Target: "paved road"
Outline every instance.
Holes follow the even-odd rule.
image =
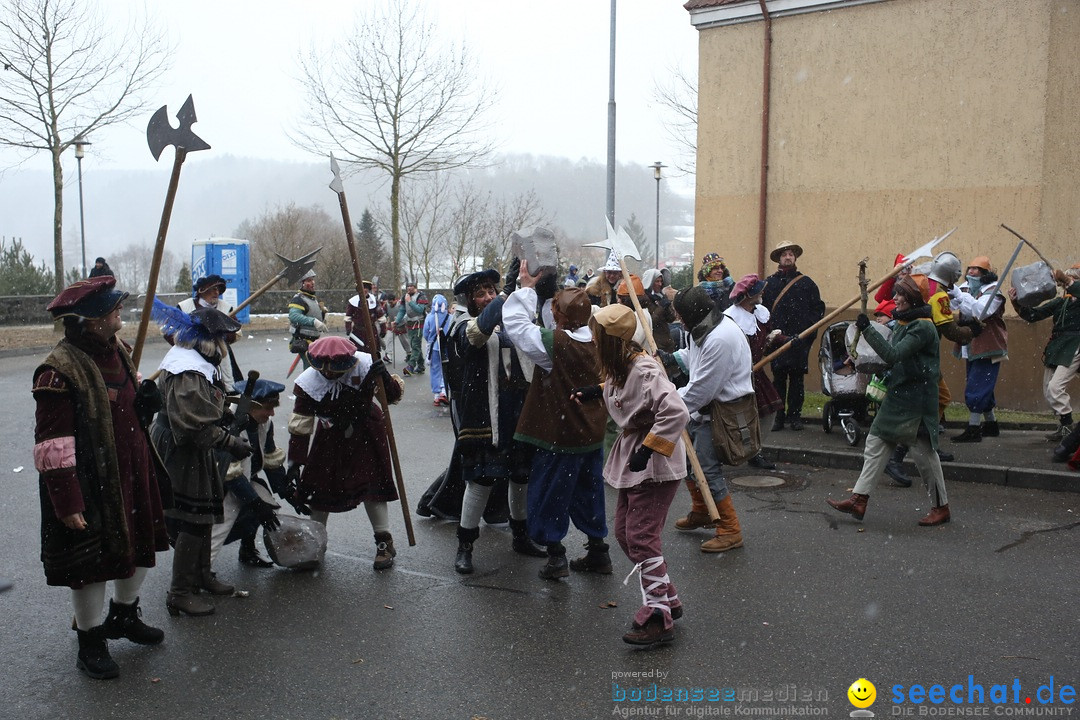
[[[671,572],[687,607],[675,644],[640,652],[619,641],[640,598],[634,582],[621,584],[631,564],[616,552],[616,575],[549,583],[535,577],[542,561],[513,555],[505,528],[485,528],[475,558],[479,573],[465,580],[453,572],[454,524],[415,518],[418,546],[408,549],[398,508],[392,507],[392,528],[400,550],[396,568],[379,574],[370,569],[375,547],[363,512],[330,517],[330,551],[322,571],[307,574],[240,567],[230,547],[219,561],[219,574],[251,592],[250,598],[224,598],[210,618],[171,618],[163,611],[170,556],[163,553],[143,588],[144,619],[166,630],[165,644],[152,649],[112,642],[122,673],[119,681],[91,682],[74,669],[76,646],[66,589],[46,587],[38,564],[37,477],[33,471],[30,378],[36,357],[0,357],[0,429],[3,439],[0,481],[0,575],[15,580],[15,588],[1,595],[0,718],[449,718],[602,718],[614,715],[690,717],[750,714],[769,717],[846,716],[852,709],[845,690],[861,676],[877,685],[876,716],[920,711],[918,705],[893,705],[893,685],[974,683],[985,685],[1021,683],[1020,705],[987,708],[990,715],[1042,707],[1032,693],[1053,676],[1056,691],[1080,681],[1080,613],[1075,591],[1080,573],[1080,495],[958,482],[949,486],[955,520],[939,529],[915,526],[927,503],[920,491],[881,487],[873,496],[865,524],[827,510],[823,498],[845,495],[854,482],[854,471],[782,464],[777,488],[736,487],[735,502],[744,526],[745,548],[718,556],[697,551],[704,534],[667,533],[664,544]],[[448,419],[431,408],[426,376],[409,379],[406,398],[392,413],[412,504],[446,461],[452,445]],[[290,359],[283,334],[250,338],[237,345],[240,364],[281,380]],[[718,701],[632,701],[655,684],[660,693],[716,687]],[[149,345],[144,367],[155,367],[165,346]],[[681,493],[674,511],[685,511],[689,500]]]

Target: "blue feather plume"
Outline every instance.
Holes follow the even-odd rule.
[[[151,313],[152,320],[159,325],[164,334],[172,336],[174,340],[186,345],[190,344],[206,333],[202,325],[193,317],[179,308],[165,304],[155,296]]]

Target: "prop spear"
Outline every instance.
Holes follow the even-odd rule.
[[[868,258],[865,258],[859,262],[859,279],[861,310],[864,315],[868,310],[868,282],[866,272]],[[857,358],[857,346],[862,334],[862,330],[857,328],[852,342],[848,350],[849,354],[853,360]]]
[[[606,241],[584,245],[587,247],[597,247],[607,249],[614,253],[619,263],[635,312],[646,335],[647,349],[658,363],[657,348],[653,334],[651,320],[646,314],[633,290],[630,274],[623,258],[628,255],[633,258],[640,260],[636,246],[622,227],[617,234],[608,220],[607,225],[608,236]],[[711,519],[714,523],[719,521],[719,514],[712,494],[688,432],[684,429],[681,436],[694,473],[696,484],[703,497],[706,507]]]
[[[366,296],[350,218],[339,166],[331,153],[330,163],[334,178],[329,186],[338,196],[346,237],[351,259],[356,288],[361,300],[358,304],[362,321],[367,332],[367,336],[373,347],[369,349],[375,358],[379,358],[378,342],[366,300]],[[376,379],[377,394],[382,409],[393,468],[409,545],[415,546],[416,542],[406,495],[405,487],[388,405],[386,391],[381,377]]]
[[[192,98],[190,94],[176,116],[179,122],[179,128],[173,129],[168,118],[167,105],[161,107],[152,116],[147,127],[147,141],[154,159],[158,160],[165,147],[170,144],[175,146],[175,158],[155,245],[139,327],[132,355],[133,365],[138,368],[148,329],[166,237],[182,165],[188,153],[210,149],[209,145],[191,131],[191,127],[197,120]]]
[[[242,303],[230,312],[230,316],[234,317],[242,310],[266,292],[283,277],[287,280],[287,284],[294,285],[300,281],[306,273],[314,267],[315,263],[314,257],[321,251],[322,246],[315,250],[295,260],[290,260],[275,252],[275,254],[284,265],[283,269],[269,281],[253,293]]]
[[[873,291],[911,265],[920,257],[929,256],[935,247],[956,231],[955,227],[943,235],[932,240],[907,254],[903,262],[897,265],[886,275],[869,286],[865,292]],[[800,333],[797,337],[801,339],[809,336],[822,326],[830,322],[857,302],[862,298],[862,292],[817,322]],[[792,340],[784,344],[757,362],[753,367],[755,371],[764,366],[778,356],[791,348]]]

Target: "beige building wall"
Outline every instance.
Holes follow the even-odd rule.
[[[889,0],[773,19],[772,74],[767,227],[767,250],[781,241],[797,241],[805,250],[799,268],[817,281],[830,308],[857,296],[857,261],[868,256],[870,277],[877,279],[889,271],[895,257],[956,226],[958,231],[938,250],[951,249],[964,261],[985,253],[1000,270],[1017,244],[1015,238],[999,227],[1004,222],[1029,238],[1053,261],[1067,265],[1080,260],[1080,7],[1077,0]],[[735,276],[757,270],[764,23],[759,21],[702,29],[699,35],[699,120],[695,252],[698,258],[711,251],[722,253]],[[1010,406],[1041,410],[1043,405],[1029,387]],[[1026,367],[1039,360],[1029,344],[1017,359]],[[1035,262],[1035,254],[1024,249],[1017,264]],[[953,394],[962,399],[962,379]],[[775,266],[765,257],[766,275]]]

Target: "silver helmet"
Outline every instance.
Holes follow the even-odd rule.
[[[941,253],[934,258],[928,276],[931,279],[948,286],[952,286],[959,280],[962,274],[962,266],[958,257],[952,253],[947,251]]]

